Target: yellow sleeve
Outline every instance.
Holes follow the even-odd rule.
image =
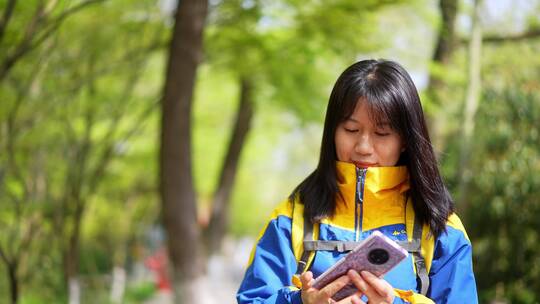
[[[413,291],[409,290],[404,290],[394,289],[395,296],[400,298],[408,303],[415,304],[434,304],[436,303],[432,300],[421,294],[415,293]]]

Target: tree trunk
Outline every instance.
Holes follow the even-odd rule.
[[[197,66],[201,59],[202,41],[202,35],[208,6],[207,1],[199,0],[181,0],[176,12],[174,30],[169,52],[169,57],[166,74],[162,107],[160,162],[160,189],[164,226],[166,230],[169,254],[173,270],[173,286],[177,303],[197,303],[197,293],[193,284],[199,281],[203,267],[200,243],[200,233],[197,221],[196,203],[191,164],[191,116],[192,98]]]
[[[246,77],[241,79],[240,102],[237,112],[233,132],[229,144],[226,156],[221,171],[217,189],[214,195],[211,215],[209,225],[206,232],[207,244],[207,249],[210,254],[220,251],[223,239],[227,230],[229,221],[229,203],[238,167],[238,162],[248,133],[250,129],[253,115],[252,85]]]
[[[126,283],[126,273],[125,268],[121,265],[115,265],[113,269],[112,275],[111,292],[110,297],[111,303],[122,303],[124,295]]]
[[[2,11],[2,16],[0,19],[0,44],[2,41],[4,36],[5,30],[10,20],[16,4],[16,0],[8,0],[3,12]]]
[[[71,304],[78,304],[80,303],[81,293],[81,289],[79,277],[75,275],[69,277],[68,282],[68,288],[69,296],[68,303]]]
[[[442,66],[447,65],[455,47],[455,24],[458,8],[458,0],[440,0],[439,4],[442,20],[438,35],[437,44],[433,56],[432,61],[435,65]],[[445,120],[438,113],[438,107],[440,103],[440,91],[445,87],[444,82],[438,73],[432,71],[429,76],[427,93],[432,102],[435,106],[433,113],[427,113],[427,117],[428,127],[430,131],[433,144],[437,151],[444,151],[444,146],[443,131],[445,124]]]
[[[66,268],[66,275],[68,287],[68,304],[79,304],[81,297],[81,291],[79,275],[79,251],[80,231],[84,202],[76,201],[76,208],[73,220],[73,229],[69,235],[69,242],[66,250],[64,263]]]
[[[113,265],[111,285],[110,300],[111,303],[123,303],[125,294],[127,274],[125,265],[127,259],[129,242],[130,238],[128,235],[123,235],[116,243],[116,245],[113,249]],[[127,197],[124,207],[126,211],[123,218],[119,223],[119,225],[126,226],[126,231],[131,231],[132,227],[131,223],[133,223],[135,206],[137,202],[136,199],[139,195],[145,192],[142,187],[137,187],[137,190],[133,192]]]
[[[471,149],[471,138],[475,128],[474,120],[477,110],[479,102],[481,89],[481,60],[482,38],[482,31],[480,19],[480,12],[481,0],[476,0],[474,4],[474,8],[472,24],[472,32],[469,47],[469,54],[468,75],[469,80],[468,84],[464,110],[463,134],[461,143],[459,168],[458,172],[459,176],[459,190],[458,192],[459,198],[457,206],[465,219],[468,206],[467,187],[470,179],[471,173],[469,166],[469,161]]]
[[[458,4],[457,0],[440,0],[439,6],[440,8],[442,20],[442,24],[439,30],[437,45],[433,57],[433,61],[444,64],[448,62],[452,53],[454,48],[455,32],[455,21],[458,9]],[[440,81],[440,77],[434,77],[434,75],[430,75],[430,83],[436,86],[438,81]]]
[[[19,294],[19,284],[17,276],[17,265],[19,265],[16,262],[12,263],[6,264],[8,273],[9,282],[10,290],[11,302],[12,304],[16,304],[18,302]]]

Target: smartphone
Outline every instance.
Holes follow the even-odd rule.
[[[322,274],[315,279],[313,287],[319,290],[328,284],[347,273],[349,269],[353,269],[359,272],[364,270],[370,272],[376,276],[380,277],[389,271],[408,256],[408,252],[393,241],[378,231],[374,231],[370,236],[363,241],[353,250]],[[355,293],[357,289],[355,285],[351,283],[340,290],[332,297],[333,300],[338,301]]]

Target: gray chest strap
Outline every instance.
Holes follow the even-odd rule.
[[[352,250],[362,242],[348,241],[331,241],[313,240],[313,224],[311,224],[309,220],[304,220],[304,229],[303,252],[301,258],[298,262],[296,275],[300,275],[306,270],[308,260],[311,252],[316,251],[331,251],[346,252]],[[412,240],[410,242],[406,241],[398,241],[397,243],[411,254],[413,254],[417,277],[417,282],[420,288],[421,294],[426,295],[429,287],[429,279],[424,258],[421,254],[422,225],[418,218],[415,218]]]

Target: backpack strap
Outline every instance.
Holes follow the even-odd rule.
[[[362,242],[346,241],[331,241],[313,240],[313,224],[308,220],[304,219],[303,228],[303,251],[301,256],[297,263],[296,280],[299,280],[300,275],[309,269],[309,265],[313,258],[316,251],[331,251],[346,252],[352,250]],[[422,223],[417,217],[415,217],[413,232],[413,236],[411,241],[398,241],[397,243],[412,255],[414,259],[414,264],[416,269],[417,279],[419,281],[421,294],[426,295],[429,288],[429,277],[427,271],[425,260],[421,253]]]
[[[413,255],[416,271],[417,277],[420,282],[420,291],[422,295],[427,295],[429,287],[429,277],[427,272],[426,263],[424,258],[421,253],[422,228],[422,224],[418,217],[419,216],[415,216],[415,221],[413,231],[413,238],[410,243],[415,243],[411,250],[406,249]]]
[[[292,284],[301,289],[301,284],[300,275],[308,270],[310,264],[314,259],[316,251],[308,250],[305,249],[303,243],[306,241],[313,241],[318,239],[319,231],[318,225],[314,224],[308,219],[304,219],[303,212],[303,205],[299,203],[296,198],[293,202],[291,241],[292,241],[292,246],[297,262],[297,269],[295,273],[292,277]]]
[[[350,251],[357,247],[361,243],[354,241],[312,241],[306,240],[303,242],[304,250],[313,251],[332,251],[345,252]]]
[[[304,219],[304,227],[303,250],[301,257],[298,261],[296,275],[300,275],[306,271],[308,267],[308,262],[310,255],[315,251],[306,247],[306,242],[315,242],[317,241],[313,241],[313,224],[308,220]]]

